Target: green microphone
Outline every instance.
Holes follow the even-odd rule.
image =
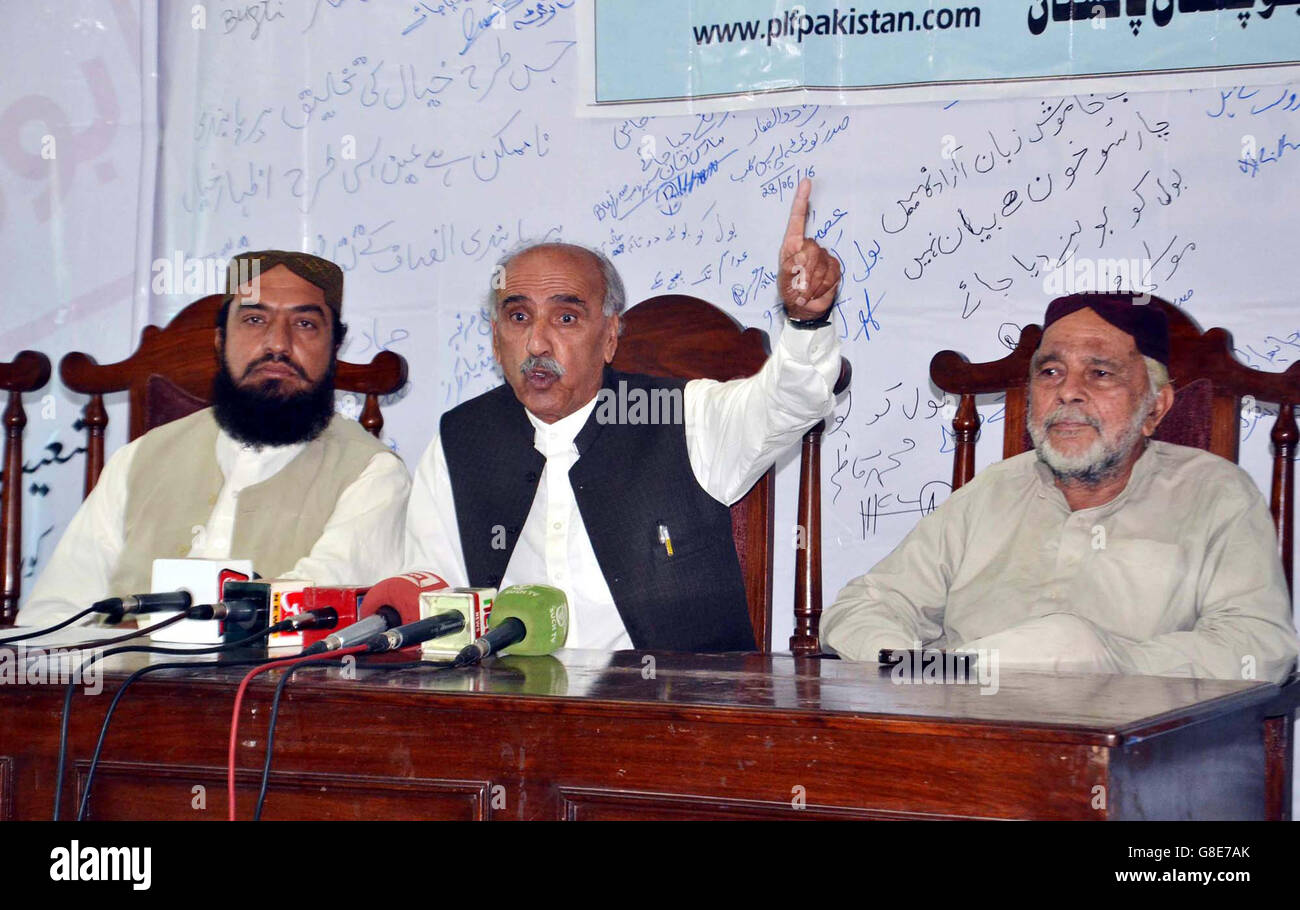
[[[536,584],[510,586],[498,592],[488,619],[489,632],[461,650],[452,664],[458,667],[470,665],[509,647],[512,654],[529,656],[549,654],[564,646],[568,630],[568,603],[564,592],[552,586]]]

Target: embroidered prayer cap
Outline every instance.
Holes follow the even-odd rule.
[[[243,252],[231,258],[228,265],[227,288],[233,294],[239,286],[277,266],[283,265],[296,275],[321,289],[324,293],[325,302],[337,315],[341,315],[343,280],[343,272],[335,263],[304,252],[275,250]]]
[[[1147,303],[1155,298],[1150,295],[1141,295],[1128,292],[1085,292],[1057,298],[1048,305],[1044,321],[1044,330],[1060,319],[1084,308],[1090,309],[1104,320],[1132,337],[1139,352],[1168,367],[1170,346],[1167,318],[1162,310]]]

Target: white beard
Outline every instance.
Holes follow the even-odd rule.
[[[1123,431],[1110,443],[1102,436],[1098,422],[1067,406],[1060,406],[1044,419],[1041,426],[1035,418],[1031,403],[1028,418],[1029,432],[1039,459],[1049,468],[1058,480],[1081,482],[1088,485],[1094,485],[1112,476],[1143,436],[1142,429],[1146,417],[1155,402],[1155,395],[1148,393]],[[1067,455],[1054,448],[1047,433],[1049,424],[1064,418],[1085,421],[1098,430],[1098,436],[1087,450],[1075,455]]]

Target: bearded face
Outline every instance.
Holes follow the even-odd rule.
[[[1050,324],[1034,357],[1029,386],[1028,429],[1039,457],[1059,480],[1096,484],[1122,471],[1135,460],[1169,405],[1154,392],[1146,365],[1131,336],[1102,319],[1090,309],[1083,309]]]
[[[326,307],[322,290],[281,265],[264,272],[248,286],[240,288],[230,302],[226,320],[215,336],[219,367],[213,383],[212,402],[217,423],[236,440],[252,445],[285,445],[312,440],[326,428],[334,411],[334,380],[337,362],[332,313]]]

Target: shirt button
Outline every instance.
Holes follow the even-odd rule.
[[[553,529],[557,531],[561,530],[563,526],[561,522],[555,522],[553,525]]]

